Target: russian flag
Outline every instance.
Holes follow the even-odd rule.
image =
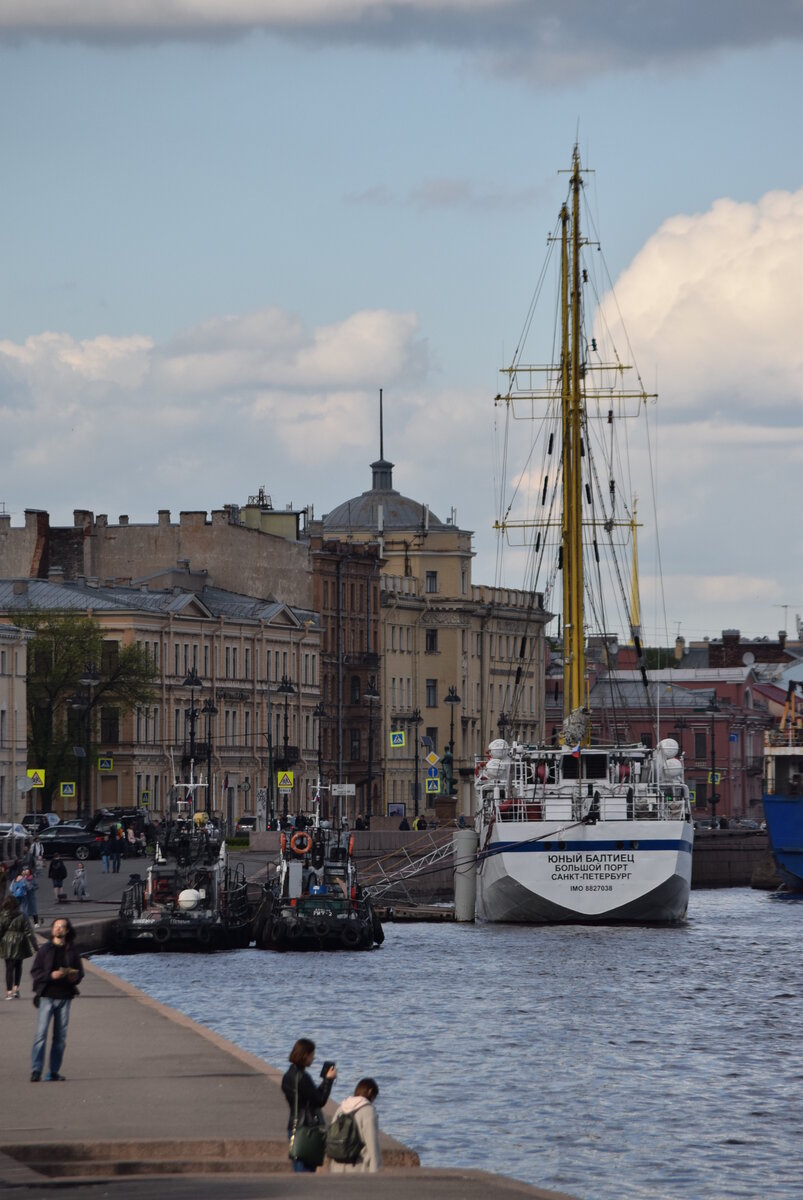
[[[571,754],[574,757],[578,759],[580,758],[580,742],[578,742],[576,746],[572,749]]]

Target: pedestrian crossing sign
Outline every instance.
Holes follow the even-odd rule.
[[[292,791],[294,783],[294,773],[291,771],[280,771],[277,776],[277,783],[279,791]]]
[[[98,762],[98,771],[112,771],[113,767],[113,761],[112,757],[107,757],[99,757]]]
[[[27,769],[27,777],[31,780],[33,788],[45,788],[45,773],[44,769],[33,768],[35,769]]]
[[[436,794],[440,793],[440,778],[427,778],[425,781],[427,794]]]
[[[390,744],[391,748],[404,748],[406,744],[406,736],[404,730],[390,731]]]
[[[721,773],[718,771],[709,771],[707,783],[719,784],[721,781]]]
[[[142,790],[140,794],[139,806],[143,808],[148,808],[150,805],[150,793],[146,790]]]
[[[76,796],[76,784],[72,781],[62,781],[60,784],[60,796],[63,798],[71,798]]]

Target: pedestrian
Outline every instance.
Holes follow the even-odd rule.
[[[79,861],[76,867],[73,879],[73,894],[81,902],[89,898],[86,871],[84,863]]]
[[[111,839],[112,869],[113,873],[119,873],[120,869],[121,857],[124,837],[122,829],[119,825],[112,829]]]
[[[289,1056],[290,1067],[282,1079],[282,1090],[287,1100],[290,1111],[288,1126],[288,1135],[291,1141],[291,1151],[296,1126],[324,1128],[323,1108],[329,1097],[333,1083],[338,1076],[335,1063],[324,1063],[321,1075],[321,1083],[317,1086],[308,1072],[315,1056],[315,1042],[302,1037],[296,1041]],[[299,1159],[293,1159],[293,1172],[315,1172],[317,1165],[309,1165]]]
[[[65,1048],[71,1001],[78,994],[77,989],[84,973],[80,957],[74,947],[75,931],[67,918],[55,918],[51,930],[51,940],[38,948],[31,970],[34,988],[34,1003],[39,1009],[37,1026],[32,1049],[31,1082],[38,1082],[41,1078],[45,1060],[48,1029],[52,1018],[53,1028],[48,1072],[45,1081],[61,1081],[65,1078],[60,1073]]]
[[[16,898],[9,896],[0,904],[0,952],[5,961],[7,1000],[20,999],[19,987],[21,979],[23,960],[36,952],[37,946],[36,939],[28,919],[22,911]]]
[[[372,1078],[366,1077],[359,1081],[352,1096],[346,1098],[337,1109],[334,1120],[347,1113],[352,1115],[363,1144],[358,1157],[350,1162],[331,1160],[330,1171],[336,1173],[374,1173],[381,1169],[382,1161],[377,1116],[374,1104],[379,1092],[378,1084]]]
[[[410,831],[410,825],[408,820],[406,816],[403,816],[399,826],[399,831]]]
[[[38,894],[39,886],[34,872],[30,867],[26,867],[23,872],[23,877],[27,885],[27,894],[21,904],[22,911],[35,926],[40,923],[38,911]]]
[[[101,846],[102,873],[109,873],[111,868],[111,839],[108,832],[104,835]]]
[[[35,836],[28,853],[28,864],[34,874],[38,876],[42,872],[44,851],[38,832]]]
[[[49,866],[48,875],[52,882],[54,891],[54,900],[58,903],[68,902],[63,890],[63,883],[67,876],[67,868],[62,860],[58,851],[55,850]]]
[[[131,857],[136,856],[137,850],[136,838],[133,826],[129,825],[126,829],[125,838],[125,843],[126,853]]]

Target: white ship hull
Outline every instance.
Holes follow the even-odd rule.
[[[636,922],[674,923],[685,919],[691,883],[693,826],[684,820],[638,820],[585,825],[563,832],[554,822],[496,822],[488,839],[486,829],[480,829],[480,852],[478,859],[476,918],[489,922],[550,923],[570,922],[589,923]]]

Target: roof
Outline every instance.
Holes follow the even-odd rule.
[[[7,613],[30,611],[120,612],[141,611],[155,613],[173,613],[211,618],[222,616],[235,620],[273,622],[283,615],[286,622],[298,627],[306,624],[318,626],[319,619],[313,611],[295,608],[278,601],[245,596],[218,588],[206,587],[201,591],[171,589],[154,591],[128,586],[95,587],[75,582],[59,582],[35,579],[0,580],[0,612]]]
[[[428,506],[400,494],[392,485],[392,463],[382,458],[372,463],[372,488],[340,504],[322,517],[323,528],[328,531],[361,529],[379,532],[390,530],[402,530],[419,531],[425,528],[445,527],[445,523],[428,510]]]

